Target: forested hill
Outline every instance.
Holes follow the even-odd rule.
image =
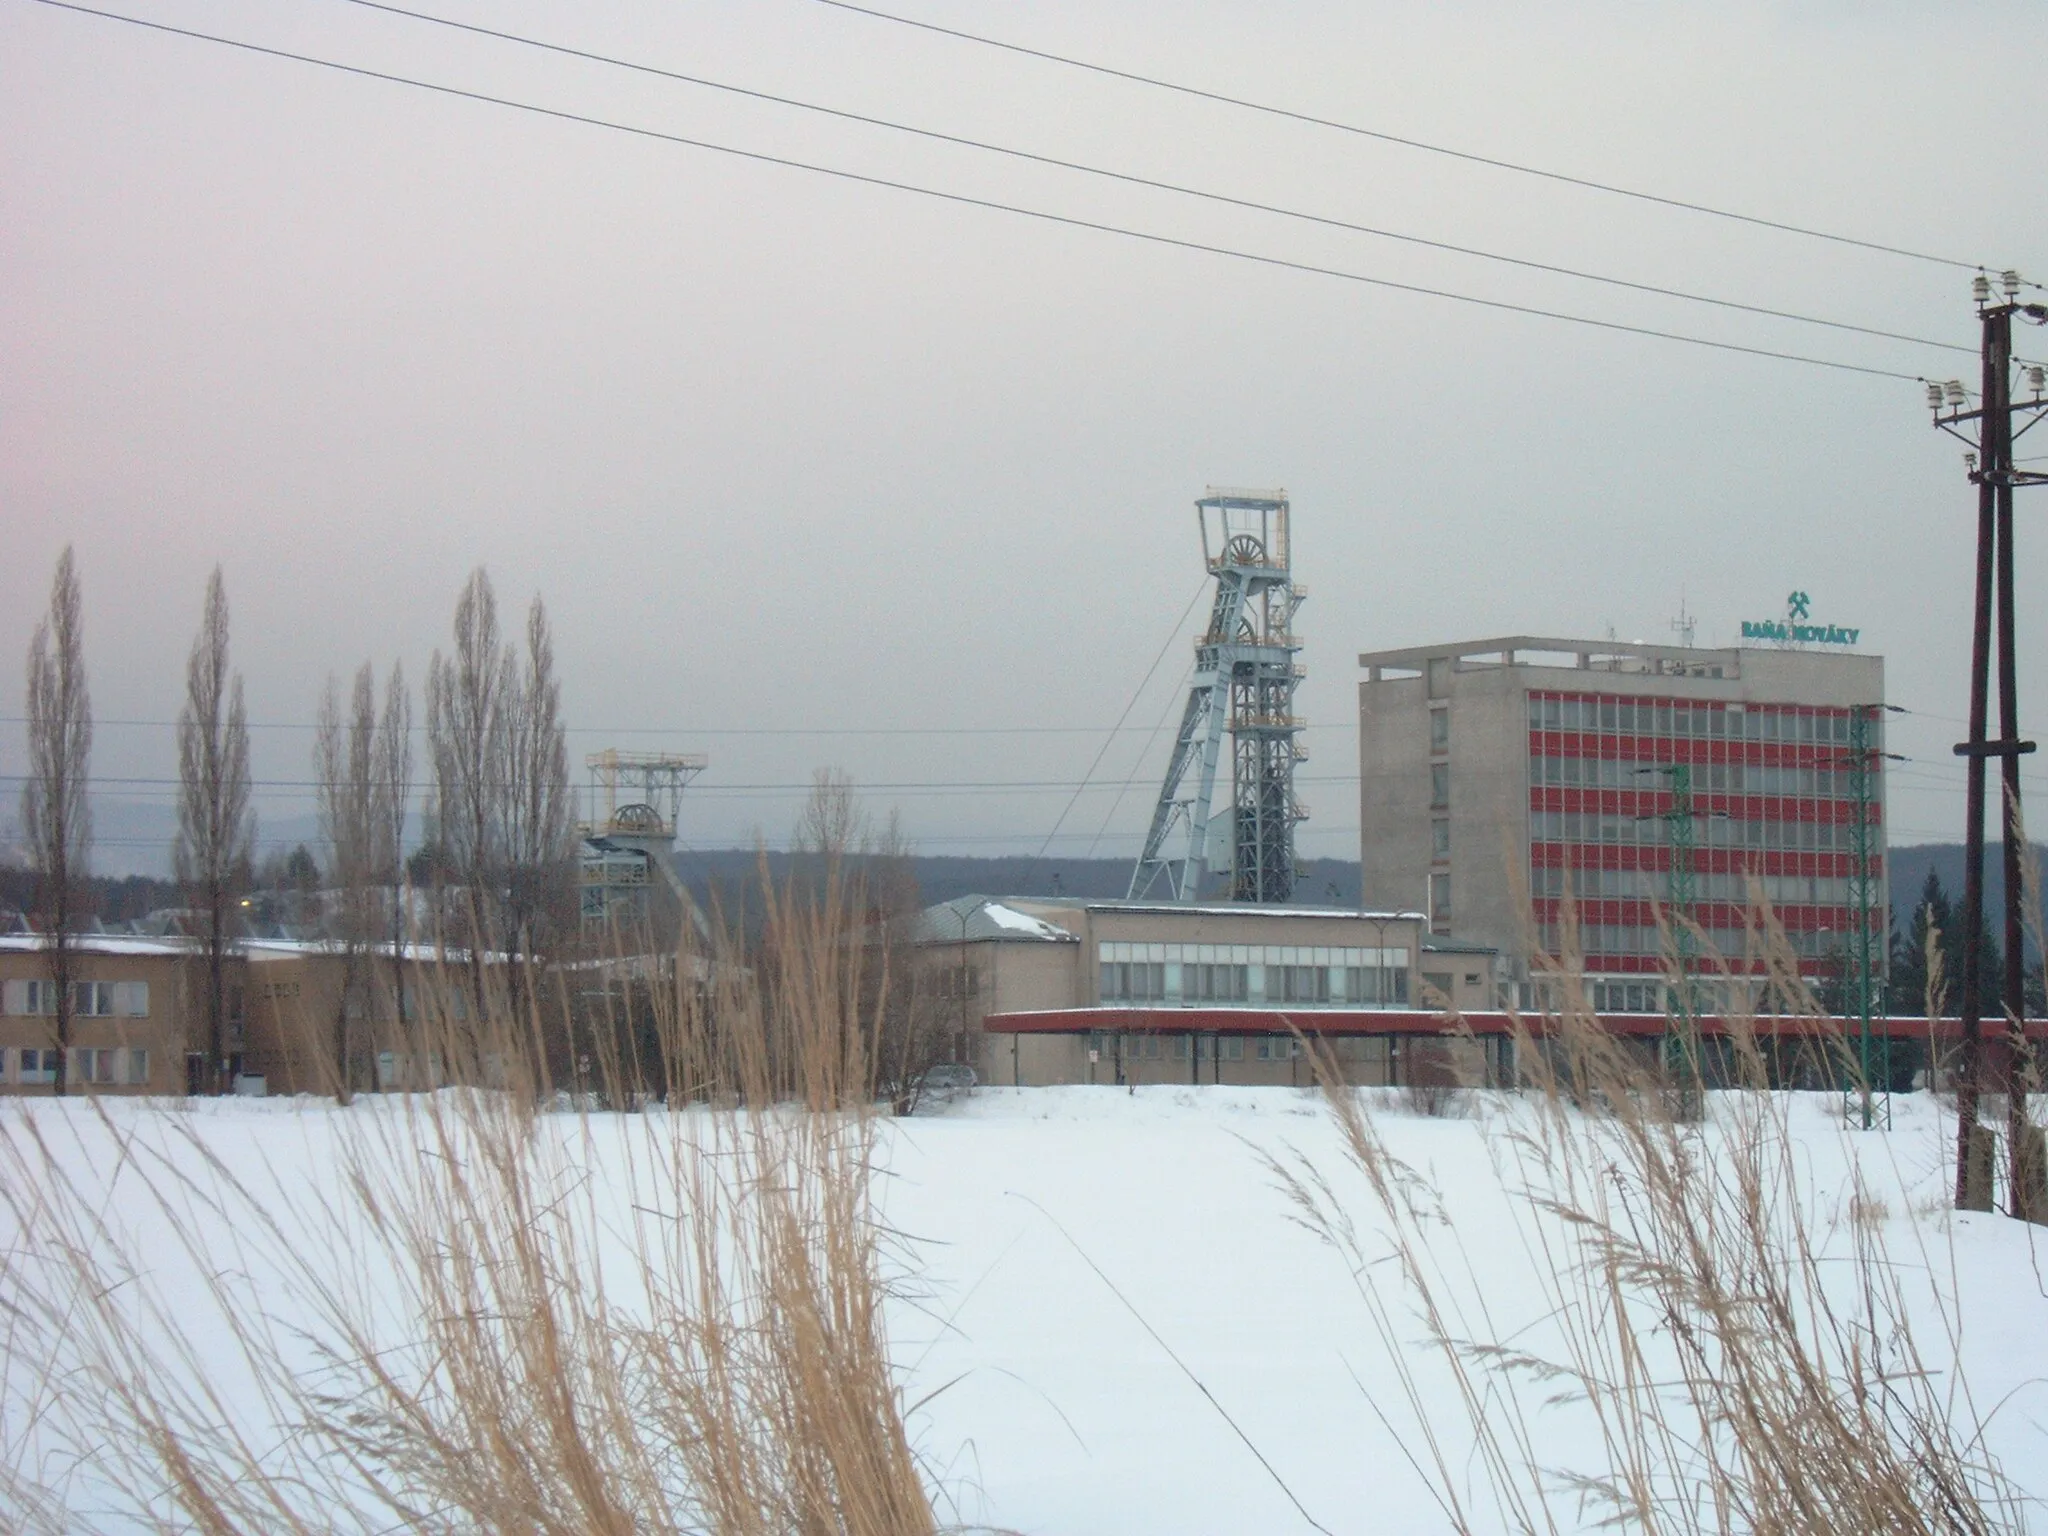
[[[1945,843],[1899,846],[1890,849],[1890,898],[1895,925],[1904,930],[1930,869],[1935,872],[1955,909],[1960,913],[1964,884],[1964,846]],[[2002,850],[1995,841],[1986,848],[1986,924],[1993,933],[2001,932],[2005,898]],[[2037,870],[2042,867],[2044,847],[2038,844],[2031,849]]]

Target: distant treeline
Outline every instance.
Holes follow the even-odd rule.
[[[906,859],[923,903],[933,904],[969,894],[1103,899],[1123,897],[1128,890],[1133,864],[1131,859],[1038,859],[1028,856],[981,857],[913,854]],[[685,884],[701,902],[715,892],[728,896],[757,880],[760,855],[748,849],[681,850],[675,861]],[[1360,903],[1361,875],[1355,861],[1325,859],[1302,861],[1294,898],[1299,903],[1355,907]],[[787,878],[794,865],[792,855],[773,851],[766,854],[769,876],[779,882]]]
[[[86,910],[107,924],[122,923],[180,903],[180,890],[174,881],[134,875],[117,877],[88,876],[84,898]],[[33,906],[34,876],[30,871],[14,866],[0,865],[0,909],[23,912]]]
[[[1130,859],[1037,859],[1027,856],[987,857],[914,854],[907,860],[923,903],[937,903],[968,894],[1121,898],[1128,888],[1132,865]],[[1958,908],[1963,890],[1963,847],[1959,844],[1928,844],[1891,848],[1890,893],[1894,924],[1903,930],[1931,868]],[[147,876],[93,877],[88,880],[87,908],[107,924],[121,923],[182,902],[176,882]],[[679,851],[676,862],[684,883],[703,902],[715,891],[731,896],[756,878],[759,856],[747,848]],[[1295,898],[1300,903],[1356,907],[1361,900],[1360,870],[1355,862],[1336,859],[1303,860]],[[2004,908],[2003,867],[1998,845],[1987,847],[1986,909],[1988,929],[1999,932]],[[21,911],[31,905],[31,874],[18,867],[0,866],[0,908]],[[786,880],[793,866],[789,853],[767,854],[770,876]]]

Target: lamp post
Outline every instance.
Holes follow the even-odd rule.
[[[960,925],[959,958],[954,977],[954,987],[958,1004],[958,1015],[954,1057],[956,1063],[964,1062],[967,1036],[967,1024],[966,1020],[968,967],[967,960],[967,931],[974,907],[970,904],[962,908],[959,914]]]

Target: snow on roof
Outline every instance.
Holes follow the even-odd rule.
[[[1426,922],[1426,915],[1417,911],[1385,911],[1346,907],[1273,905],[1254,903],[1164,903],[1124,900],[1090,900],[1083,903],[1090,913],[1126,913],[1150,915],[1199,913],[1208,915],[1259,916],[1278,918],[1336,918],[1373,921],[1397,921]]]
[[[190,941],[177,936],[146,936],[82,933],[72,935],[70,946],[75,952],[129,956],[177,956],[190,953],[193,947]],[[0,953],[41,953],[47,948],[47,936],[40,934],[0,934]]]
[[[982,915],[1001,928],[1026,934],[1038,938],[1057,940],[1073,937],[1068,931],[996,901],[989,901],[982,907]]]
[[[959,897],[927,908],[919,913],[911,931],[914,941],[921,944],[1027,940],[1043,942],[1078,942],[1078,936],[1068,930],[1030,915],[994,898],[978,894]]]

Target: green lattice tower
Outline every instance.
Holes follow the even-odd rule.
[[[1873,814],[1876,760],[1880,751],[1878,712],[1874,706],[1857,706],[1850,712],[1850,751],[1846,760],[1855,815],[1850,827],[1851,870],[1848,881],[1850,924],[1846,1005],[1855,1038],[1855,1058],[1859,1080],[1848,1086],[1849,1111],[1866,1130],[1881,1122],[1890,1127],[1890,1039],[1875,1026],[1882,987],[1882,960],[1877,929],[1879,886],[1876,843],[1878,832]]]
[[[1669,830],[1670,859],[1668,905],[1671,916],[1678,977],[1667,1008],[1668,1028],[1661,1045],[1664,1070],[1680,1087],[1681,1119],[1697,1119],[1702,1111],[1702,1068],[1696,976],[1697,938],[1693,920],[1696,900],[1695,852],[1696,828],[1689,764],[1673,764],[1663,770],[1670,778],[1672,803],[1662,817]]]

